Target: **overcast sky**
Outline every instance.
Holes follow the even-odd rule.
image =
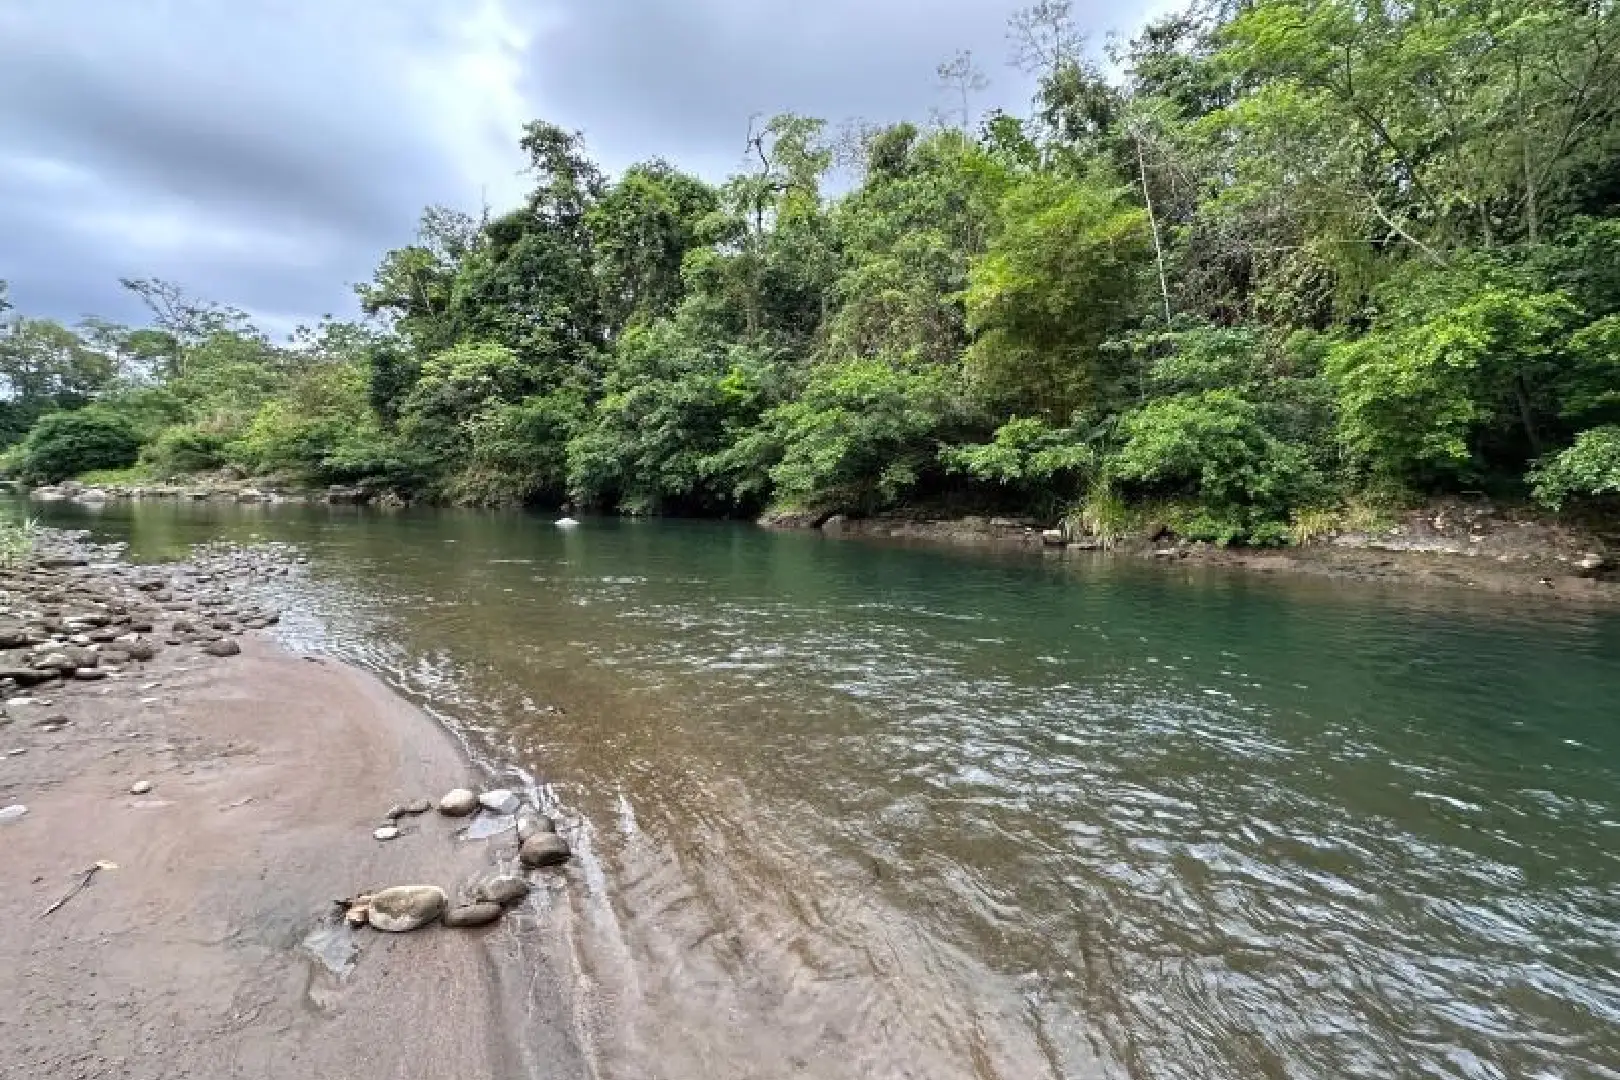
[[[1028,90],[1006,65],[1006,19],[1024,0],[0,0],[0,273],[20,310],[72,321],[88,313],[137,321],[141,311],[118,286],[119,276],[169,277],[201,295],[247,308],[277,332],[326,313],[353,314],[351,283],[366,279],[382,251],[409,241],[421,207],[438,202],[474,211],[485,198],[498,210],[514,203],[524,186],[516,144],[521,124],[536,116],[585,132],[592,153],[611,171],[656,155],[717,180],[738,165],[750,114],[797,111],[834,121],[924,119],[943,101],[934,69],[959,48],[971,48],[994,82],[980,104],[1020,106]],[[1097,42],[1110,30],[1129,31],[1163,0],[1077,0],[1076,13]]]

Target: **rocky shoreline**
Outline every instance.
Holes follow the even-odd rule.
[[[568,823],[542,811],[528,786],[468,783],[478,771],[449,733],[367,675],[320,657],[294,657],[260,634],[279,614],[250,600],[254,580],[302,572],[298,552],[284,546],[205,548],[190,563],[139,567],[78,534],[39,530],[33,557],[0,571],[0,913],[1,1075],[141,1077],[479,1075],[582,1076],[559,958],[543,932],[548,895],[570,888]],[[407,933],[439,924],[445,933]]]
[[[322,491],[283,486],[270,481],[195,478],[194,482],[96,486],[70,481],[21,489],[30,500],[43,503],[64,502],[95,505],[113,501],[160,500],[255,504],[296,503],[323,503],[331,505],[402,504],[397,495],[360,486],[332,485]]]
[[[1347,582],[1451,588],[1495,594],[1601,604],[1620,604],[1620,548],[1614,539],[1592,529],[1556,523],[1482,503],[1454,500],[1415,509],[1377,529],[1339,531],[1300,546],[1277,549],[1226,548],[1181,540],[1163,525],[1107,543],[1095,537],[1071,534],[1059,524],[1034,519],[984,516],[936,517],[905,511],[863,518],[821,514],[776,515],[759,522],[769,528],[816,529],[829,536],[994,552],[1025,552],[1051,558],[1127,558],[1174,566],[1225,568],[1263,574],[1300,574]]]

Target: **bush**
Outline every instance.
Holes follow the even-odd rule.
[[[79,411],[48,414],[40,420],[30,432],[22,447],[17,472],[27,482],[55,483],[91,470],[126,468],[136,462],[140,448],[140,439],[133,425],[125,418],[91,407]]]
[[[1535,499],[1557,511],[1571,498],[1596,498],[1620,494],[1620,426],[1605,426],[1584,431],[1568,449],[1544,459],[1529,473]]]
[[[142,452],[141,457],[153,473],[160,476],[207,471],[223,467],[227,462],[228,436],[192,425],[184,425],[166,430]]]

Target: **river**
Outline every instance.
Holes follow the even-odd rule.
[[[463,733],[487,759],[528,771],[571,820],[579,857],[565,884],[542,896],[544,926],[572,969],[580,1040],[600,1077],[681,1080],[809,1078],[1559,1078],[1620,1078],[1620,615],[1451,593],[1256,577],[1207,569],[911,549],[716,523],[593,521],[569,531],[525,515],[151,503],[45,507],[46,520],[129,542],[136,558],[169,558],[206,539],[291,541],[311,557],[306,574],[283,585],[288,642],[367,665]]]

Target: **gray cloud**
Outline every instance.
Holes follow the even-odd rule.
[[[656,155],[717,179],[737,164],[750,115],[794,110],[830,119],[924,119],[942,100],[933,69],[958,48],[971,48],[994,82],[979,105],[1019,105],[1028,89],[1006,66],[1005,19],[1022,0],[556,0],[256,0],[10,0],[0,7],[0,274],[27,311],[71,319],[90,313],[134,319],[140,314],[116,283],[119,276],[162,276],[257,313],[279,328],[329,311],[352,312],[349,284],[367,276],[381,252],[408,240],[422,205],[505,205],[520,191],[517,127],[534,115],[586,131],[592,149],[613,170]],[[1098,34],[1137,22],[1147,0],[1109,0],[1081,14]]]

